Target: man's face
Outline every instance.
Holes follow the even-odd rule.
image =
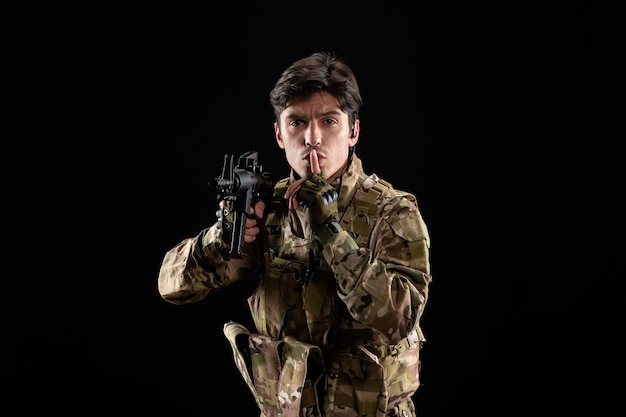
[[[359,120],[355,124],[355,135],[351,137],[352,126],[349,122],[349,115],[342,111],[336,98],[329,93],[321,92],[308,99],[290,102],[288,106],[280,115],[280,127],[276,122],[274,126],[276,139],[280,148],[284,149],[287,160],[292,169],[304,179],[312,173],[311,160],[311,150],[315,149],[318,163],[322,173],[330,183],[337,177],[346,164],[350,147],[356,144],[359,134]]]

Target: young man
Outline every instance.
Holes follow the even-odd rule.
[[[360,134],[359,112],[362,101],[353,71],[333,54],[315,53],[294,63],[285,70],[269,95],[275,113],[274,131],[278,147],[284,151],[292,174],[272,185],[273,197],[255,201],[245,222],[245,237],[241,256],[232,256],[231,240],[223,238],[230,229],[232,202],[226,195],[220,205],[217,222],[194,237],[183,240],[165,255],[158,278],[159,293],[166,301],[177,304],[197,302],[241,279],[258,279],[256,291],[247,299],[256,329],[231,322],[224,325],[224,333],[232,345],[235,362],[256,399],[262,416],[337,416],[417,416],[412,398],[419,386],[420,350],[425,339],[419,324],[427,302],[430,282],[429,235],[413,194],[397,190],[376,175],[367,175],[354,149]]]

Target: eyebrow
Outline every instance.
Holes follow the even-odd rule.
[[[331,110],[321,113],[320,117],[333,116],[339,116],[343,113],[342,112],[338,110]],[[285,116],[286,119],[301,119],[304,117],[296,113],[292,112],[293,113],[287,113]]]

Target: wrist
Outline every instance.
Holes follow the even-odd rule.
[[[324,247],[327,241],[336,235],[343,231],[343,229],[340,224],[336,221],[332,221],[324,224],[320,229],[316,231],[314,235],[315,239],[319,242],[322,247]]]

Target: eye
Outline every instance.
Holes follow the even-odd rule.
[[[335,124],[338,122],[334,119],[326,119],[324,122],[324,123],[330,125]]]
[[[289,123],[290,126],[298,126],[304,123],[304,121],[300,119],[296,119],[298,120],[294,120]]]

